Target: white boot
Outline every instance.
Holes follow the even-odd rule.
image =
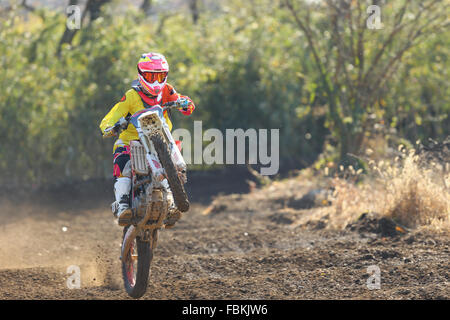
[[[119,219],[119,225],[127,225],[128,220],[130,220],[132,216],[131,210],[129,206],[129,195],[131,184],[131,179],[127,177],[121,177],[117,179],[114,185],[114,191],[116,200],[112,206],[112,210],[115,216],[115,217]]]

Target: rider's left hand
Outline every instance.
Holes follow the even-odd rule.
[[[189,108],[192,104],[192,102],[187,99],[183,98],[180,98],[177,102],[180,107],[179,111],[185,111],[185,112],[189,111]]]

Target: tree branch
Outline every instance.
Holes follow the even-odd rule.
[[[323,66],[322,62],[321,62],[319,57],[314,43],[312,39],[312,36],[311,31],[298,16],[291,3],[289,0],[284,0],[285,3],[289,10],[292,14],[299,28],[303,31],[306,36],[308,43],[313,55],[315,63],[318,69],[322,79],[324,85],[329,94],[331,95],[331,90],[329,86]]]
[[[314,61],[319,71],[320,77],[324,88],[328,96],[329,109],[331,117],[333,118],[338,130],[339,130],[341,136],[346,136],[347,131],[345,126],[338,112],[336,105],[335,97],[335,93],[330,84],[324,69],[322,62],[321,62],[315,45],[313,41],[312,31],[298,16],[290,1],[291,0],[284,0],[284,2],[291,13],[298,27],[302,30],[306,37],[314,58]]]
[[[27,11],[34,12],[35,10],[36,9],[32,6],[28,4],[27,5],[27,0],[23,0],[21,4],[21,6],[27,10]]]
[[[146,15],[148,15],[150,10],[152,6],[152,0],[144,0],[140,7],[141,11],[142,9]]]
[[[371,99],[367,102],[370,103],[376,99],[376,96],[380,90],[392,77],[399,66],[399,64],[404,54],[413,47],[419,44],[422,40],[426,39],[426,36],[433,33],[436,33],[445,29],[446,24],[441,25],[438,23],[432,29],[426,30],[427,27],[437,21],[441,17],[446,17],[445,10],[441,10],[437,15],[431,17],[422,25],[416,30],[412,29],[408,35],[407,39],[409,39],[400,50],[396,53],[394,57],[389,60],[386,64],[384,68],[383,67],[373,82],[375,85],[372,90],[373,94]]]

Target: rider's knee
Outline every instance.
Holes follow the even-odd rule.
[[[132,176],[131,163],[130,159],[129,161],[127,161],[122,171],[122,176],[125,177],[131,178]]]
[[[132,174],[131,169],[130,155],[129,148],[128,146],[121,146],[116,149],[114,155],[113,166],[114,164],[114,170],[113,174],[115,178],[123,177],[127,177],[131,178]]]

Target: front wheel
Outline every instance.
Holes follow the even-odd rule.
[[[122,258],[122,274],[126,291],[132,298],[139,298],[143,296],[147,289],[151,262],[153,257],[153,251],[150,245],[150,241],[144,241],[137,237],[136,237],[131,245],[127,255]],[[124,238],[128,228],[129,227],[125,227],[123,234]],[[157,229],[152,232],[156,233]]]
[[[172,192],[176,206],[181,212],[185,212],[189,210],[189,203],[188,198],[183,185],[178,176],[178,172],[173,162],[168,149],[167,145],[159,134],[156,134],[151,137],[151,140],[157,152],[159,160],[163,166],[166,173],[168,182]]]

